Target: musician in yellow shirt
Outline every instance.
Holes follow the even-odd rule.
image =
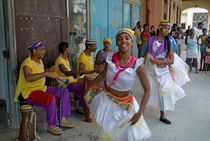
[[[96,51],[97,47],[96,46],[96,41],[92,40],[86,40],[85,46],[86,44],[86,49],[81,53],[78,59],[77,69],[83,71],[89,71],[91,74],[91,72],[93,73],[99,71],[99,70],[94,69],[94,59],[92,53]]]
[[[88,72],[89,71],[72,70],[71,69],[69,59],[70,50],[68,46],[68,43],[64,42],[60,42],[62,43],[59,43],[58,48],[60,54],[57,58],[55,62],[55,66],[57,67],[57,74],[61,77],[69,80],[69,83],[67,87],[69,91],[70,92],[74,92],[79,95],[79,107],[78,112],[82,112],[83,102],[83,87],[79,82],[78,84],[78,80],[75,76],[85,74],[92,73],[92,71]]]
[[[15,102],[19,102],[23,104],[28,104],[38,106],[45,108],[47,118],[48,126],[48,131],[54,134],[59,135],[63,133],[63,131],[58,127],[57,127],[59,123],[58,120],[56,108],[56,102],[59,97],[60,99],[60,87],[46,86],[45,83],[45,77],[57,78],[59,76],[55,73],[56,69],[52,67],[51,71],[47,72],[44,70],[44,66],[42,60],[45,54],[45,45],[40,42],[36,42],[31,45],[27,48],[30,50],[31,55],[27,58],[25,59],[21,65],[20,70],[18,82],[14,99]],[[63,92],[63,94],[61,98],[62,103],[61,110],[62,110],[61,117],[62,117],[61,121],[61,125],[67,127],[74,127],[74,125],[68,121],[67,122],[66,116],[68,116],[71,114],[70,107],[70,102],[69,93],[67,89],[68,88],[62,88]]]

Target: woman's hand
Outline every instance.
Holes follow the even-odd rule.
[[[137,123],[140,118],[141,114],[139,112],[135,114],[134,115],[131,120],[131,124],[133,125]]]
[[[161,65],[161,61],[157,59],[151,58],[153,59],[150,59],[152,63],[159,65]]]

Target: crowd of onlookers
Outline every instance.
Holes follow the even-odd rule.
[[[186,56],[186,62],[189,66],[190,68],[190,72],[192,71],[192,67],[196,67],[196,73],[198,73],[198,71],[205,71],[205,74],[208,68],[208,64],[210,64],[209,57],[209,49],[210,31],[210,29],[208,35],[207,33],[207,29],[202,26],[204,26],[202,22],[199,22],[197,27],[192,27],[188,26],[187,30],[184,32],[181,25],[173,24],[168,35],[172,45],[175,53],[179,56],[181,56],[182,50],[186,46],[187,55]],[[141,57],[144,53],[146,49],[148,46],[148,41],[149,37],[154,36],[159,34],[157,29],[152,25],[150,26],[147,24],[142,25],[140,21],[139,20],[133,30],[135,31],[136,38],[136,42],[138,49],[138,57]],[[198,59],[200,55],[200,67],[198,70]]]

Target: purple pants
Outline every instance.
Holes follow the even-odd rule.
[[[81,84],[77,83],[69,83],[67,87],[69,91],[70,92],[74,92],[79,95],[79,106],[82,107],[83,107],[83,89]]]
[[[57,108],[56,103],[57,99],[60,98],[60,91],[62,88],[62,95],[63,93],[61,100],[62,105],[61,106],[61,117],[68,116],[71,114],[70,107],[70,96],[67,88],[62,87],[50,86],[48,86],[46,92],[40,91],[33,91],[24,103],[27,104],[33,105],[45,108],[47,121],[49,125],[53,125],[55,126],[59,125],[57,113],[56,106]]]

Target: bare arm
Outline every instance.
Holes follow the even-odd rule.
[[[96,56],[96,64],[94,65],[99,65],[101,63],[100,58],[102,52],[100,51],[99,51]]]
[[[144,57],[144,64],[146,64],[147,58],[148,52],[149,54],[149,50],[148,47],[144,53],[143,53],[142,57]]]
[[[131,121],[132,121],[132,124],[135,124],[137,121],[138,123],[138,121],[140,117],[143,113],[144,111],[150,96],[150,85],[147,75],[144,65],[142,63],[141,67],[140,65],[136,71],[137,73],[142,86],[143,86],[144,91],[144,95],[142,101],[141,99],[141,103],[139,111],[134,115]]]
[[[40,79],[44,77],[58,78],[56,77],[58,77],[56,73],[54,72],[45,72],[33,74],[32,75],[32,71],[30,67],[26,65],[24,66],[23,67],[23,68],[25,79],[27,82],[32,82]]]
[[[85,95],[90,89],[91,88],[95,86],[104,80],[105,80],[107,70],[107,66],[105,66],[104,70],[90,83],[87,87],[85,91]]]
[[[200,38],[202,40],[202,35],[200,35],[197,39],[197,44],[201,45],[202,45],[202,41],[201,44],[199,42]]]
[[[143,113],[148,101],[150,94],[150,85],[149,80],[147,76],[146,70],[143,64],[139,67],[138,68],[137,70],[136,70],[140,81],[143,87],[144,91],[144,96],[142,100],[141,99],[141,103],[140,108],[138,113],[142,114]]]
[[[91,71],[85,71],[85,65],[82,63],[80,63],[79,66],[79,71],[81,71],[83,75],[84,74],[89,74],[97,72],[100,72],[100,70],[97,70],[95,69]]]
[[[146,42],[147,41],[147,37],[144,37],[143,35],[143,31],[140,35],[141,38],[143,42]]]
[[[62,64],[61,65],[60,63],[59,68],[61,71],[62,72],[67,76],[77,76],[75,75],[80,74],[80,71],[68,71],[66,67]]]

